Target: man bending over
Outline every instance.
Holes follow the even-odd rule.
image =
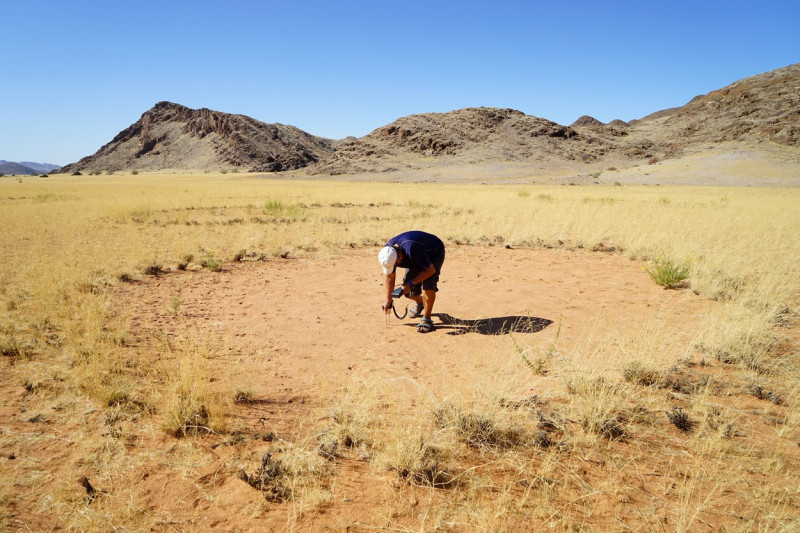
[[[431,315],[436,296],[441,268],[445,258],[445,248],[443,242],[437,236],[420,231],[409,231],[393,237],[379,253],[378,258],[385,276],[386,302],[382,307],[385,312],[392,307],[392,293],[395,283],[397,266],[407,269],[402,284],[404,295],[417,303],[410,313],[411,318],[422,318],[417,327],[418,332],[426,333],[434,330]]]

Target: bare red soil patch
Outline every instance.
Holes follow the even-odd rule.
[[[390,378],[404,376],[433,387],[443,374],[455,378],[471,379],[473,370],[499,352],[511,352],[510,333],[529,343],[552,344],[561,321],[559,344],[568,349],[612,331],[622,332],[653,317],[670,320],[674,337],[687,343],[697,332],[698,322],[709,303],[688,290],[667,291],[655,285],[639,263],[614,254],[578,251],[459,247],[449,249],[434,310],[435,332],[419,335],[412,326],[417,322],[390,317],[388,324],[381,310],[383,280],[373,252],[349,252],[333,258],[276,259],[266,262],[231,264],[218,274],[206,271],[177,272],[131,285],[121,292],[120,308],[132,313],[132,334],[158,330],[173,333],[193,328],[218,339],[220,348],[233,359],[243,357],[258,360],[263,378],[258,393],[265,398],[310,398],[331,392],[357,374]],[[178,293],[182,302],[174,315],[169,304]]]

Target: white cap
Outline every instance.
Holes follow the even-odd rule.
[[[395,265],[397,261],[397,252],[394,248],[390,246],[386,246],[380,250],[378,256],[378,260],[381,265],[383,269],[383,274],[389,274],[393,272]]]

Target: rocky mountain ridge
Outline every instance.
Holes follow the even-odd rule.
[[[742,143],[752,146],[767,144],[800,149],[800,63],[741,80],[721,89],[693,98],[685,106],[658,111],[638,120],[602,122],[585,114],[568,127],[512,109],[466,108],[444,113],[427,113],[405,116],[360,138],[333,140],[316,137],[291,126],[264,123],[249,117],[204,109],[195,110],[168,102],[160,102],[93,155],[61,169],[62,173],[77,170],[212,170],[237,169],[259,172],[274,172],[298,170],[310,175],[353,175],[415,170],[452,165],[475,167],[500,164],[535,167],[544,173],[556,168],[573,172],[611,168],[625,168],[688,155],[702,146]]]
[[[93,155],[62,168],[61,173],[88,170],[121,171],[130,170],[194,170],[243,168],[250,171],[273,172],[302,168],[334,152],[334,141],[314,136],[292,126],[265,123],[243,115],[224,113],[203,108],[197,110],[163,100],[144,113],[138,121],[122,131]]]
[[[687,139],[696,142],[718,142],[747,140],[759,142],[766,141],[790,147],[800,147],[800,62],[786,67],[743,79],[725,87],[697,97],[665,118],[663,125],[671,141]]]

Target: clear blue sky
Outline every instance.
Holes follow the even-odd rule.
[[[458,0],[204,1],[132,1],[0,0],[0,159],[65,165],[91,154],[161,100],[250,116],[265,122],[291,124],[315,135],[332,138],[364,135],[405,115],[481,106],[510,108],[567,125],[585,113],[603,121],[636,119],[657,110],[682,105],[696,95],[718,89],[741,78],[800,62],[800,1],[658,1]]]

